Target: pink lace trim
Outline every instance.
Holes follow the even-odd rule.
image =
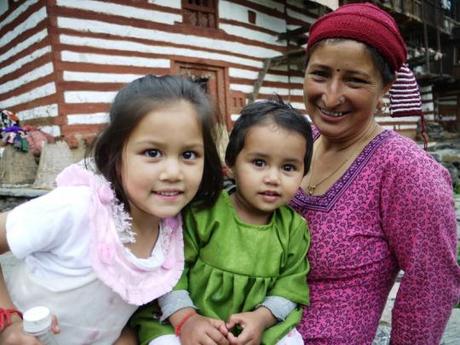
[[[126,249],[123,245],[116,227],[116,223],[127,224],[125,219],[117,219],[117,217],[124,217],[117,209],[117,201],[108,181],[101,176],[83,168],[79,164],[74,164],[63,170],[58,176],[56,181],[58,186],[86,186],[91,188],[92,192],[91,206],[89,215],[91,222],[92,240],[90,249],[92,266],[98,278],[111,288],[127,302],[131,304],[140,305],[147,303],[172,290],[182,274],[184,263],[182,224],[180,215],[162,220],[161,227],[169,237],[167,241],[167,252],[165,260],[161,267],[151,270],[139,267],[127,259],[125,253]]]

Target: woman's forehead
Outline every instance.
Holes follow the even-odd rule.
[[[373,64],[371,55],[365,44],[354,40],[344,39],[339,40],[326,40],[312,50],[308,63],[309,64],[335,64],[340,65],[343,67],[347,66],[354,67],[362,63]]]

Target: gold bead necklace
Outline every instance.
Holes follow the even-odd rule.
[[[313,179],[313,172],[314,165],[312,164],[312,167],[309,181],[306,192],[311,196],[319,185],[320,185],[327,180],[343,167],[354,155],[350,155],[344,160],[329,174],[313,185],[311,182]],[[367,144],[367,140],[373,136],[376,130],[380,127],[375,123],[371,131],[366,135],[367,130],[355,140],[351,143],[337,150],[338,153],[345,150],[364,139],[363,141]],[[311,163],[316,162],[316,156],[318,150],[314,150],[314,155]]]

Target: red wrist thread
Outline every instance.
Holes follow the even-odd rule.
[[[175,328],[175,332],[176,336],[180,336],[181,332],[181,330],[184,325],[192,316],[196,315],[196,311],[194,310],[186,314],[180,321]]]
[[[0,332],[4,330],[5,328],[11,324],[11,315],[13,314],[17,314],[22,320],[22,313],[19,311],[15,309],[8,309],[0,308]]]

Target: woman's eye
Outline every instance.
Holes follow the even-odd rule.
[[[295,166],[292,164],[286,164],[283,166],[283,170],[289,172],[295,171],[297,170]]]
[[[363,79],[357,78],[351,78],[350,77],[349,82],[356,84],[363,84],[367,83],[367,81]]]
[[[310,74],[314,77],[326,78],[327,76],[327,72],[319,70],[314,70],[309,73]]]
[[[144,155],[150,158],[157,158],[161,156],[161,152],[159,150],[155,149],[144,150]]]
[[[185,160],[193,160],[197,158],[197,153],[196,153],[192,151],[185,151],[182,155]]]
[[[262,167],[265,166],[265,161],[261,159],[254,159],[252,162],[254,166],[258,167]]]

